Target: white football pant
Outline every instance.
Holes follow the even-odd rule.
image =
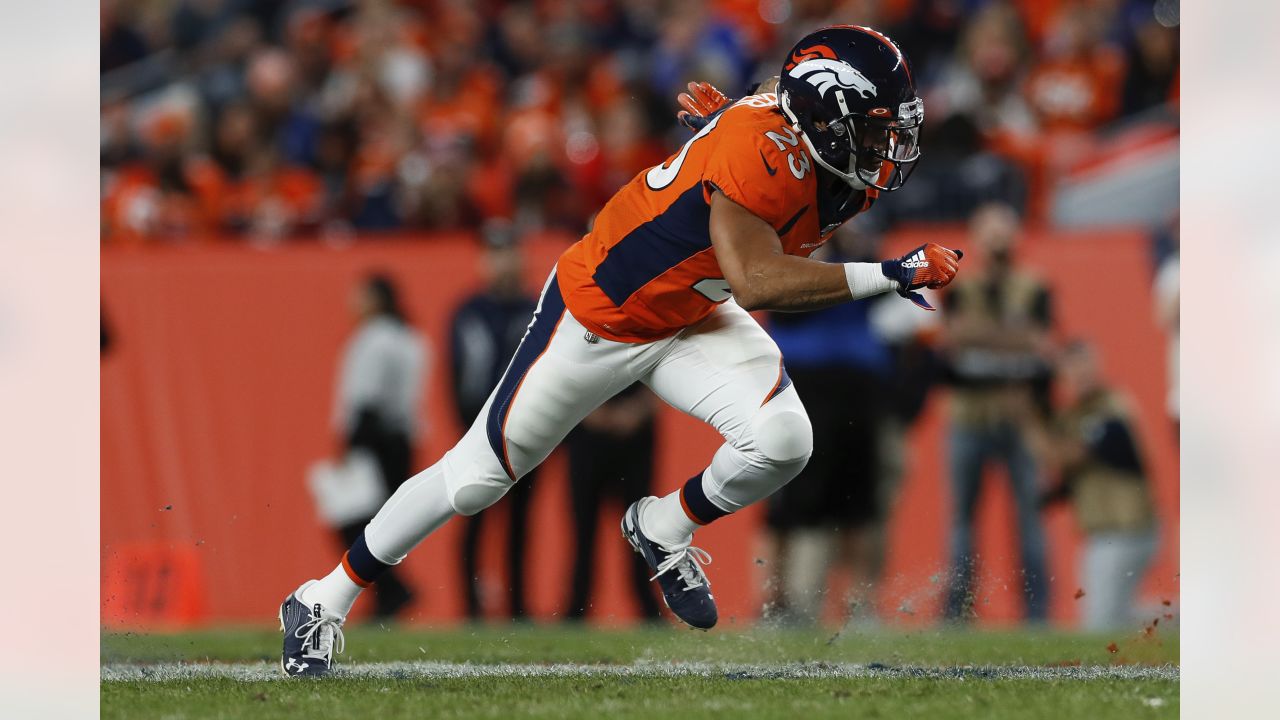
[[[590,333],[565,308],[553,270],[525,336],[500,383],[468,432],[441,460],[402,484],[364,531],[369,552],[382,563],[394,564],[453,514],[472,515],[497,502],[518,479],[538,465],[587,414],[636,381],[642,382],[670,405],[717,428],[725,440],[706,469],[689,482],[681,499],[690,518],[704,523],[763,499],[799,474],[813,449],[809,419],[784,369],[779,348],[749,314],[729,299],[703,321],[667,339],[637,344],[610,341]]]

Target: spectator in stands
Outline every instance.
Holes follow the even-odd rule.
[[[1149,8],[1142,7],[1134,13],[1134,37],[1128,53],[1127,72],[1124,82],[1121,109],[1122,115],[1132,115],[1167,103],[1177,91],[1179,60],[1178,29],[1165,26],[1158,22]]]
[[[1133,423],[1129,401],[1105,385],[1096,351],[1086,342],[1074,342],[1065,349],[1060,362],[1061,377],[1072,400],[1056,418],[1052,456],[1059,472],[1059,485],[1045,496],[1045,503],[1069,499],[1080,527],[1086,538],[1080,572],[1084,628],[1093,632],[1128,627],[1135,619],[1135,594],[1157,546],[1154,513],[1141,449]]]
[[[575,542],[572,584],[565,619],[582,620],[588,612],[596,559],[597,535],[605,498],[612,497],[618,501],[616,511],[605,515],[612,520],[619,516],[630,503],[651,493],[655,447],[654,400],[652,393],[642,385],[635,384],[588,415],[566,440],[569,456],[569,480]],[[648,567],[639,555],[627,553],[631,585],[642,619],[655,622],[660,616]]]
[[[1024,589],[1027,618],[1041,623],[1047,616],[1048,582],[1044,533],[1037,510],[1041,474],[1028,443],[1027,430],[1043,422],[1048,412],[1050,334],[1053,324],[1050,290],[1032,274],[1017,267],[1014,255],[1020,220],[1009,207],[996,204],[981,207],[970,221],[971,246],[980,256],[981,263],[956,282],[946,296],[944,341],[953,389],[951,401],[950,464],[953,513],[951,544],[951,585],[945,613],[950,620],[965,621],[972,613],[974,568],[978,559],[973,553],[973,521],[988,463],[998,461],[1006,467],[1016,505],[1022,575],[1017,581]]]
[[[959,45],[956,61],[941,75],[939,84],[925,97],[932,116],[942,118],[957,114],[970,116],[983,135],[998,143],[1006,136],[1018,139],[1034,134],[1038,127],[1033,112],[1021,92],[1023,74],[1031,58],[1031,52],[1022,22],[1014,8],[1006,2],[991,2],[978,11],[963,32]]]
[[[143,59],[149,54],[150,49],[144,36],[130,24],[129,17],[123,15],[120,0],[103,0],[100,5],[100,71],[104,74]]]
[[[944,162],[923,176],[927,182],[913,192],[915,202],[901,212],[945,219],[964,219],[984,200],[997,200],[1023,208],[1038,216],[1037,194],[1043,192],[1040,123],[1024,92],[1027,71],[1034,64],[1034,55],[1022,16],[1009,2],[999,1],[988,3],[975,13],[962,32],[953,63],[939,73],[937,82],[925,89],[926,104],[933,120],[925,126],[933,147],[937,147]]]
[[[136,242],[152,237],[161,237],[171,241],[188,240],[206,227],[197,202],[188,158],[195,122],[192,106],[179,96],[156,102],[140,119],[136,154],[123,149],[127,154],[121,164],[111,172],[104,173],[104,194],[102,211],[104,230],[123,242]]]
[[[520,238],[509,221],[494,219],[486,224],[483,235],[485,245],[481,269],[486,287],[464,301],[454,313],[451,322],[452,383],[459,427],[470,427],[501,378],[525,332],[536,306],[536,299],[524,290]],[[506,507],[509,519],[507,550],[509,617],[519,619],[526,616],[525,567],[528,512],[537,475],[535,471],[522,478],[498,505]],[[468,618],[478,620],[485,616],[486,604],[478,571],[479,545],[483,528],[500,516],[485,512],[466,518],[461,549],[464,598]]]
[[[415,439],[419,430],[418,414],[427,366],[427,348],[424,340],[409,324],[400,304],[398,290],[389,276],[371,275],[353,295],[352,306],[360,324],[343,351],[338,380],[334,421],[342,439],[342,455],[361,449],[375,458],[388,497],[412,474]],[[391,618],[412,601],[413,594],[401,579],[400,573],[393,570],[383,575],[375,584],[375,618]],[[355,541],[371,517],[355,519],[338,529],[344,547]]]
[[[939,74],[955,54],[957,44],[965,27],[966,8],[953,0],[911,0],[911,7],[899,25],[891,28],[888,34],[902,47],[912,49],[910,57],[913,74],[921,86],[929,86],[935,83]],[[879,26],[866,21],[866,25]]]
[[[1124,71],[1124,60],[1118,49],[1106,42],[1103,34],[1106,28],[1098,23],[1098,12],[1083,5],[1068,3],[1061,6],[1045,41],[1045,51],[1028,78],[1025,93],[1041,127],[1048,132],[1094,130],[1113,118],[1118,111]]]

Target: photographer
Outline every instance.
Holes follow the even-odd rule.
[[[1051,372],[1048,361],[1049,333],[1053,321],[1050,290],[1036,278],[1015,266],[1013,253],[1020,223],[1011,207],[990,203],[976,210],[970,221],[971,244],[983,260],[979,272],[970,272],[947,293],[944,338],[948,377],[953,387],[951,400],[950,465],[953,509],[951,548],[951,585],[945,613],[949,620],[964,620],[973,613],[973,521],[981,490],[984,469],[989,461],[998,461],[1006,467],[1016,506],[1027,620],[1042,622],[1047,617],[1048,591],[1044,533],[1037,510],[1041,475],[1028,438],[1047,416]]]

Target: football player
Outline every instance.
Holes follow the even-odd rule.
[[[704,569],[711,556],[691,544],[694,531],[768,496],[800,472],[813,448],[810,424],[775,343],[747,312],[756,309],[801,312],[892,290],[931,310],[915,289],[944,287],[957,273],[959,254],[933,243],[881,263],[824,263],[807,258],[846,220],[870,207],[880,193],[902,188],[919,156],[917,140],[924,114],[907,60],[894,42],[871,28],[835,25],[806,36],[795,46],[782,68],[776,91],[712,105],[686,116],[699,130],[666,162],[640,173],[603,207],[590,232],[558,258],[523,340],[476,423],[444,457],[400,486],[328,576],[305,582],[285,599],[279,611],[285,639],[281,667],[289,675],[325,675],[343,644],[341,625],[359,593],[454,515],[473,515],[498,501],[522,476],[538,465],[584,416],[632,383],[642,382],[667,403],[717,428],[725,441],[706,466],[665,497],[644,497],[628,507],[621,522],[624,538],[647,560],[673,614],[692,627],[711,628],[718,616]]]

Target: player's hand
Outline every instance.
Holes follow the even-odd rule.
[[[711,84],[704,82],[689,82],[688,87],[688,92],[681,93],[676,99],[683,109],[677,113],[677,118],[681,123],[694,130],[701,130],[717,113],[731,105],[731,100]]]
[[[922,288],[937,289],[945,286],[953,280],[958,271],[958,264],[963,255],[962,251],[947,248],[935,243],[927,243],[897,259],[882,262],[882,271],[885,276],[898,282],[898,293],[926,310],[935,310],[921,294],[910,291]]]

